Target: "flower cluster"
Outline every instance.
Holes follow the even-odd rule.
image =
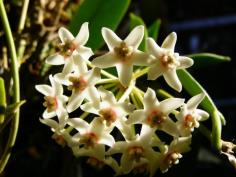
[[[170,87],[179,92],[183,88],[175,70],[190,67],[193,63],[192,59],[180,55],[174,51],[177,36],[174,32],[167,36],[160,47],[152,38],[147,38],[147,52],[137,50],[143,38],[144,34],[144,26],[136,26],[124,40],[120,39],[113,31],[107,28],[102,28],[102,35],[108,47],[109,52],[96,58],[92,57],[93,51],[89,48],[84,46],[89,38],[88,24],[87,22],[82,25],[76,38],[66,28],[60,28],[58,33],[61,41],[59,45],[60,51],[54,55],[47,58],[46,63],[52,65],[64,65],[61,73],[49,76],[51,86],[47,85],[36,85],[36,89],[44,95],[45,102],[43,104],[46,108],[40,121],[50,127],[54,133],[52,137],[59,144],[63,146],[67,145],[71,148],[75,156],[88,156],[87,162],[92,165],[98,168],[108,165],[113,168],[116,174],[126,174],[130,172],[147,173],[152,177],[159,168],[162,172],[166,172],[171,166],[178,163],[183,153],[189,151],[191,142],[191,135],[194,129],[199,127],[199,122],[208,118],[209,114],[203,110],[197,108],[206,95],[204,93],[200,93],[186,102],[181,98],[170,98],[159,101],[153,88],[150,87],[143,91],[137,87],[136,80],[142,75],[147,74],[147,80],[154,80],[163,75],[166,82]],[[166,141],[164,137],[159,137],[157,132],[161,131],[169,137],[171,137],[171,142]],[[111,74],[107,68],[115,67],[117,72],[117,76]],[[114,154],[121,154],[121,158],[115,158]],[[79,116],[77,117],[72,117],[76,112]],[[95,58],[91,61],[90,62],[90,58]]]

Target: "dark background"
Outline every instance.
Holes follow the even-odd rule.
[[[236,55],[236,6],[234,0],[226,0],[222,1],[212,0],[195,0],[191,1],[187,0],[133,0],[130,10],[143,18],[148,26],[157,18],[161,18],[162,24],[158,42],[159,45],[167,35],[172,31],[177,32],[178,37],[176,49],[180,54],[188,54],[202,52],[210,52],[230,56],[233,60],[228,63],[222,63],[215,65],[208,65],[198,68],[194,68],[190,71],[196,79],[204,86],[226,118],[227,124],[223,129],[223,139],[235,142],[235,134],[236,94],[236,65],[235,61]],[[51,138],[51,133],[48,127],[40,123],[38,119],[43,111],[43,108],[40,102],[27,94],[27,90],[32,86],[26,84],[21,87],[28,102],[22,108],[19,132],[16,145],[13,150],[13,154],[7,167],[5,176],[10,177],[80,177],[82,173],[84,177],[101,176],[111,176],[111,169],[107,168],[102,171],[97,171],[92,168],[87,166],[84,159],[75,159],[69,149],[58,146]],[[156,176],[167,176],[172,177],[183,176],[203,176],[215,174],[218,176],[236,176],[235,170],[231,167],[226,158],[218,154],[211,149],[209,142],[196,131],[193,138],[193,148],[191,152],[184,155],[184,158],[180,160],[180,164],[170,169],[169,173],[161,174],[158,172]],[[29,78],[21,78],[22,80],[31,79],[29,75]],[[128,19],[128,15],[124,20]],[[131,174],[129,176],[135,176]]]

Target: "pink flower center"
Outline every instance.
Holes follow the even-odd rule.
[[[87,87],[87,82],[82,76],[78,77],[74,76],[70,76],[69,79],[69,80],[72,84],[68,86],[68,89],[71,90],[76,90],[81,92],[82,91]]]
[[[189,129],[196,127],[197,127],[198,123],[194,117],[190,114],[187,114],[184,118],[184,127],[187,128],[191,128]]]
[[[114,50],[115,54],[121,59],[119,60],[125,61],[130,58],[133,52],[133,51],[132,47],[128,46],[127,45],[123,40],[122,42],[121,42],[119,47],[115,47]]]
[[[57,144],[61,145],[63,147],[67,144],[63,136],[63,135],[58,134],[54,133],[52,136],[52,140],[53,138],[55,140]]]
[[[160,58],[160,59],[162,66],[164,66],[166,68],[170,69],[175,68],[178,64],[179,66],[179,62],[178,62],[173,54],[166,54],[164,55]]]
[[[46,107],[48,112],[51,112],[56,111],[56,110],[58,106],[57,98],[55,97],[50,96],[46,96],[44,97],[45,101],[43,104],[43,106],[45,106]]]
[[[97,169],[103,169],[101,168],[105,165],[103,161],[101,161],[94,157],[89,157],[86,162],[88,162],[86,163]]]
[[[162,122],[166,119],[166,117],[162,112],[158,110],[155,110],[151,112],[148,116],[146,120],[148,124],[152,127],[156,127],[160,126]]]
[[[117,117],[116,112],[111,108],[104,108],[106,109],[101,109],[99,112],[100,115],[103,120],[104,121],[105,121],[107,126],[109,126],[114,122],[116,121]]]
[[[61,56],[62,55],[66,58],[70,57],[76,49],[77,47],[77,45],[72,41],[68,41],[63,44],[60,44],[59,47]]]
[[[97,144],[98,140],[99,139],[95,133],[91,132],[89,133],[87,133],[82,136],[80,140],[80,143],[84,145],[86,149],[87,148],[92,148]]]
[[[144,151],[143,147],[139,146],[131,146],[133,147],[129,147],[128,151],[129,159],[132,160],[136,160],[134,161],[139,162],[141,158],[141,157],[145,156],[143,155]]]

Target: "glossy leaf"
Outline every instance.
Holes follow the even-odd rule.
[[[139,47],[139,50],[144,51],[146,50],[146,39],[148,36],[148,32],[145,24],[141,17],[138,16],[133,13],[130,13],[130,31],[135,27],[141,25],[145,26],[144,27],[144,37]]]
[[[101,34],[101,28],[103,27],[107,27],[113,30],[117,28],[128,8],[130,3],[130,0],[108,0],[110,1],[104,0],[85,0],[81,5],[77,11],[73,16],[69,26],[70,31],[75,35],[76,35],[81,25],[85,22],[89,22],[90,37],[87,46],[91,47],[94,51],[95,50],[103,46],[104,42],[104,41]]]
[[[161,20],[160,19],[156,19],[158,20],[154,21],[152,25],[148,27],[148,33],[149,37],[151,37],[155,40],[157,40],[159,33],[161,22]]]
[[[227,56],[219,55],[211,53],[198,53],[196,54],[192,54],[187,56],[191,58],[194,60],[194,66],[197,67],[202,67],[207,66],[212,64],[216,64],[224,62],[228,62],[232,59],[231,58]]]

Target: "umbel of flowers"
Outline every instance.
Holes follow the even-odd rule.
[[[43,104],[46,108],[40,121],[50,127],[54,133],[52,137],[59,144],[63,146],[67,145],[71,148],[75,156],[88,156],[87,162],[96,168],[101,168],[105,165],[109,165],[114,170],[116,175],[125,174],[132,172],[148,173],[152,177],[158,169],[162,172],[166,172],[172,166],[179,163],[182,154],[190,150],[191,139],[191,135],[195,128],[199,128],[199,122],[207,119],[210,115],[203,110],[197,108],[206,94],[200,93],[187,101],[182,98],[170,98],[160,101],[157,99],[155,90],[151,86],[144,90],[139,89],[135,81],[141,76],[147,74],[147,80],[155,80],[163,75],[166,82],[170,87],[179,92],[181,91],[182,87],[181,83],[176,73],[176,70],[190,67],[193,63],[192,59],[182,56],[175,52],[175,46],[177,38],[176,33],[169,34],[160,47],[152,38],[147,38],[147,52],[137,50],[143,38],[144,34],[144,26],[136,26],[123,41],[111,30],[104,27],[101,32],[109,50],[106,54],[100,56],[90,61],[93,51],[85,45],[89,38],[88,22],[84,22],[79,32],[75,38],[66,28],[60,28],[58,33],[61,41],[59,45],[61,50],[57,53],[47,58],[46,63],[52,65],[63,65],[62,73],[57,73],[49,76],[50,85],[36,85],[36,89],[44,95],[45,100]],[[172,142],[167,142],[162,137],[158,137],[157,132],[162,131],[172,138]],[[106,68],[115,67],[118,76],[112,75]],[[79,114],[77,117],[71,117],[71,112]],[[121,154],[120,158],[114,158],[114,154]],[[136,124],[140,125],[140,129],[137,128]],[[136,70],[134,66],[139,66]]]

